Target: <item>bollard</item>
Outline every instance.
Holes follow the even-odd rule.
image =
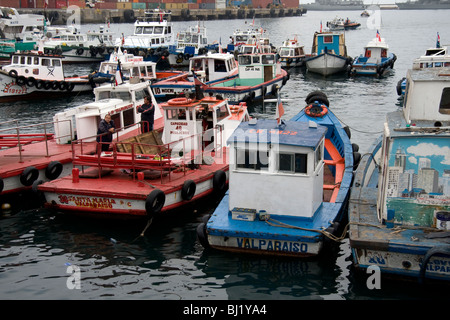
[[[73,168],[72,171],[72,179],[73,183],[79,183],[79,169],[77,168]]]

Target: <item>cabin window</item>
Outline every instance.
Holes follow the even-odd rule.
[[[293,154],[289,153],[280,153],[279,156],[279,171],[285,172],[298,173],[307,173],[307,155],[298,153]]]
[[[242,65],[250,65],[251,63],[251,56],[244,55],[240,55],[242,56],[239,56],[239,64]]]
[[[216,60],[218,59],[214,60],[214,71],[217,72],[226,72],[226,64],[224,60]]]
[[[253,56],[253,63],[255,64],[259,64],[260,62],[260,56]]]
[[[439,112],[443,114],[450,114],[450,87],[446,87],[448,88],[444,88],[442,94],[440,103],[439,108]]]
[[[143,99],[144,99],[144,98],[146,94],[147,93],[143,90],[139,90],[135,91],[135,100],[137,101]]]
[[[323,143],[321,143],[317,148],[315,151],[315,167],[317,167],[319,165],[323,158],[323,154],[322,149],[323,151]]]
[[[272,55],[273,54],[269,55],[263,55],[262,58],[262,64],[272,64],[276,61],[274,61],[275,57],[275,55]]]
[[[123,114],[123,118],[125,128],[127,126],[133,125],[135,123],[134,114],[134,109],[132,108],[129,109],[124,111]]]
[[[381,52],[381,57],[385,58],[386,56],[387,58],[387,50],[386,49],[382,49]]]
[[[26,62],[26,57],[24,56],[22,56],[20,62],[20,64],[24,65]]]
[[[152,34],[153,32],[153,27],[144,27],[143,32],[143,34]]]
[[[372,57],[371,56],[371,50],[366,49],[365,53],[365,57],[368,58]]]
[[[57,66],[57,67],[61,66],[61,64],[60,60],[54,59],[52,60],[53,66]]]
[[[136,26],[135,33],[136,34],[141,34],[143,30],[143,27],[138,26],[137,28]]]
[[[50,59],[43,59],[41,60],[42,66],[50,66]]]
[[[39,65],[39,57],[34,57],[34,61],[33,64],[35,65]]]
[[[167,119],[172,120],[177,120],[181,119],[182,120],[186,120],[186,108],[177,108],[175,109],[170,109],[166,110],[166,113]]]
[[[444,67],[450,67],[450,62],[444,62]]]
[[[27,63],[28,65],[32,65],[32,57],[27,57]]]
[[[164,28],[161,26],[155,26],[154,30],[154,34],[163,34]]]
[[[191,42],[194,43],[198,43],[198,35],[192,35],[192,39]]]
[[[323,38],[323,42],[326,43],[333,43],[333,36],[329,35],[328,36],[324,36]]]
[[[239,169],[267,170],[269,162],[269,154],[268,150],[249,150],[248,148],[242,149],[244,148],[236,148],[236,168]]]
[[[13,64],[18,64],[19,62],[19,57],[18,56],[14,56],[13,59]]]
[[[216,114],[217,122],[225,118],[230,114],[228,114],[228,110],[226,106],[227,105],[223,105],[216,109]]]

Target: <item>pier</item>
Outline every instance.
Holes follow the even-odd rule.
[[[297,16],[301,16],[306,13],[306,9],[300,8],[267,8],[247,9],[228,8],[224,9],[171,9],[171,21],[178,21],[216,20],[223,19],[240,19],[265,18],[278,17]],[[103,23],[108,20],[112,23],[133,23],[139,17],[144,15],[144,9],[100,9],[80,8],[81,24],[98,23]],[[45,14],[53,25],[64,25],[73,12],[66,9],[19,9],[19,13],[26,13]]]

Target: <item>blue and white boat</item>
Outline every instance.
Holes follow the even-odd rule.
[[[380,77],[393,69],[395,62],[397,58],[395,54],[389,52],[389,48],[384,38],[380,37],[377,31],[377,37],[372,40],[367,44],[365,48],[364,55],[361,55],[354,60],[350,71],[350,75],[365,75],[376,76]]]
[[[347,49],[345,43],[345,37],[343,33],[335,32],[315,32],[313,40],[313,44],[311,54],[311,56],[306,59],[306,66],[308,71],[321,74],[326,76],[342,72],[347,72],[353,59],[347,55]]]
[[[197,229],[198,239],[203,246],[227,251],[263,254],[297,256],[301,257],[318,255],[326,239],[340,240],[341,226],[346,225],[349,191],[353,175],[354,158],[352,145],[346,132],[337,118],[322,101],[329,102],[322,93],[310,95],[306,101],[309,105],[289,121],[257,119],[240,125],[228,140],[230,154],[229,189],[208,221],[199,225]]]
[[[450,281],[450,162],[449,158],[450,134],[450,67],[409,70],[406,78],[407,86],[404,104],[397,110],[387,114],[383,134],[378,138],[369,152],[363,156],[354,177],[349,208],[350,240],[354,262],[357,269],[378,268],[384,274],[395,277],[424,280],[431,279]]]

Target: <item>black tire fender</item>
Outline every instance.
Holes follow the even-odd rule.
[[[31,186],[35,180],[39,177],[39,172],[35,167],[32,166],[26,167],[20,176],[20,182],[25,186]]]
[[[49,180],[53,180],[59,177],[63,170],[63,165],[58,161],[54,161],[50,162],[45,171],[45,175]]]
[[[165,201],[165,195],[163,191],[159,189],[155,189],[148,195],[145,201],[145,208],[146,212],[149,217],[153,217],[161,211],[164,205]]]
[[[210,245],[208,241],[206,230],[206,224],[204,223],[202,223],[197,226],[197,238],[201,245],[205,248],[210,248]]]
[[[181,197],[184,198],[182,199],[187,201],[191,200],[194,196],[196,191],[196,185],[194,181],[192,180],[186,180],[183,185],[181,191]]]
[[[225,190],[226,186],[226,174],[225,172],[221,170],[217,170],[214,174],[213,179],[213,188],[214,192],[219,193],[223,192]]]
[[[13,69],[14,70],[10,70],[8,74],[9,76],[13,78],[17,78],[18,76],[18,75],[17,71]]]

